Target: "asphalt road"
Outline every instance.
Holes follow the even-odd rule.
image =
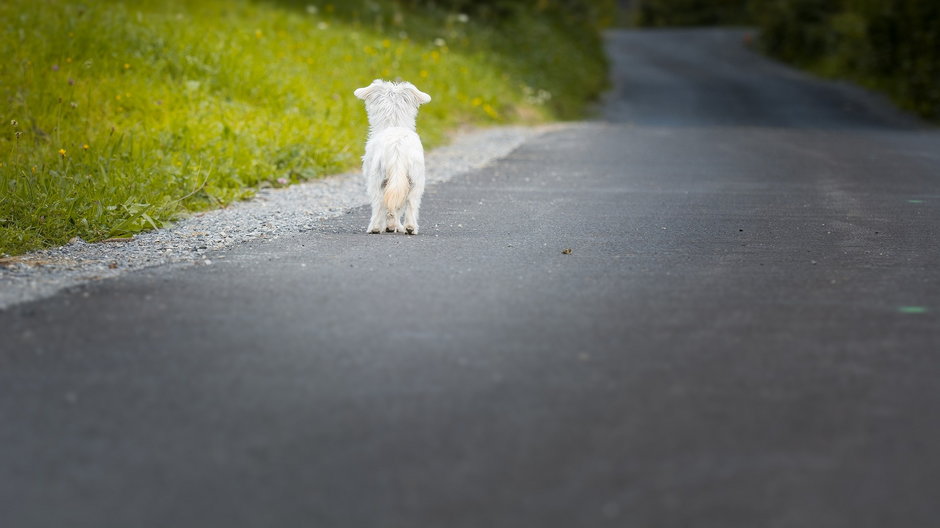
[[[70,290],[52,298],[0,312],[0,521],[4,528],[61,527],[644,527],[933,527],[940,516],[940,395],[936,381],[940,366],[940,135],[856,89],[816,81],[745,51],[740,31],[615,32],[610,38],[615,85],[597,120],[540,136],[493,165],[428,190],[420,236],[364,235],[369,213],[363,208],[292,238],[255,243],[216,255],[211,266],[157,269]]]

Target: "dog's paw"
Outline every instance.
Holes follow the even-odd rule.
[[[418,234],[418,227],[416,226],[409,225],[404,227],[404,232],[410,235],[414,235]]]
[[[366,232],[369,234],[377,234],[381,233],[381,229],[376,227],[369,227]]]

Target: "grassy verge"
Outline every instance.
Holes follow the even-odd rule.
[[[0,5],[0,160],[0,254],[14,254],[63,243],[75,235],[93,241],[162,226],[188,211],[217,207],[248,196],[260,186],[281,186],[349,168],[358,163],[366,128],[365,113],[351,91],[377,77],[409,79],[435,99],[420,112],[419,127],[427,145],[439,144],[447,130],[465,124],[483,125],[516,121],[532,122],[577,116],[604,85],[605,65],[594,26],[570,26],[550,10],[531,9],[526,13],[496,18],[423,7],[412,2],[373,1],[321,2],[253,2],[248,0],[81,2],[45,0],[10,0]]]

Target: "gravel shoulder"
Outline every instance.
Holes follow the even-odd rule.
[[[218,251],[257,239],[276,239],[285,234],[312,230],[317,223],[343,214],[350,209],[367,203],[360,172],[349,172],[281,189],[263,189],[251,200],[233,204],[226,208],[197,214],[175,223],[172,227],[139,234],[131,239],[90,244],[77,238],[67,245],[0,260],[0,309],[50,296],[63,289],[88,282],[114,278],[140,269],[169,265],[211,265]],[[483,166],[510,153],[527,139],[560,125],[539,127],[499,127],[459,133],[450,144],[426,153],[428,185],[441,184],[455,176]]]

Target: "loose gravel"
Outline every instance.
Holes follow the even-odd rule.
[[[286,234],[312,230],[315,224],[339,216],[348,210],[368,203],[361,174],[355,171],[281,189],[262,189],[251,200],[233,204],[226,208],[190,216],[168,228],[142,233],[128,240],[91,243],[76,239],[64,246],[0,260],[0,310],[17,304],[50,296],[65,288],[89,282],[117,277],[136,270],[165,265],[211,265],[212,252],[256,239],[275,239]],[[480,167],[511,152],[527,139],[551,128],[501,127],[458,134],[450,145],[429,152],[426,160],[428,185],[440,184],[455,176]]]

